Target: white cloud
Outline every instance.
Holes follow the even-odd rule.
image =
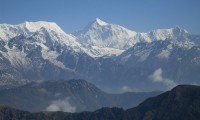
[[[121,87],[121,91],[122,93],[127,92],[138,92],[139,90],[135,88],[131,88],[125,85],[126,86],[123,86]]]
[[[166,86],[168,90],[169,89],[170,89],[176,86],[178,84],[172,80],[165,78],[163,78],[162,73],[162,69],[160,68],[156,70],[155,70],[153,74],[149,76],[153,82],[160,83]]]
[[[69,102],[69,98],[67,96],[65,99],[61,100],[60,99],[58,100],[52,101],[52,105],[51,103],[46,109],[48,111],[58,111],[71,112],[75,112],[76,111],[76,107],[71,105]]]

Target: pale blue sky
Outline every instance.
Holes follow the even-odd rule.
[[[200,0],[0,0],[0,23],[4,23],[15,24],[21,23],[25,21],[51,21],[55,22],[64,30],[69,33],[81,29],[86,26],[88,22],[92,21],[96,18],[99,18],[109,23],[118,24],[133,30],[140,32],[146,32],[154,29],[161,28],[169,28],[177,26],[177,25],[186,29],[191,33],[200,34]]]

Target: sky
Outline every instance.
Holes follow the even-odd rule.
[[[0,24],[4,23],[11,24],[18,24],[27,21],[45,21],[54,22],[58,24],[65,32],[70,33],[74,32],[76,30],[80,30],[84,28],[88,23],[95,20],[95,18],[99,18],[104,21],[109,22],[107,23],[117,24],[138,32],[148,32],[154,29],[163,28],[171,28],[177,26],[184,28],[189,32],[195,34],[200,34],[200,0],[0,0]]]

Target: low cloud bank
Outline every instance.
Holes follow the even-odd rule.
[[[51,104],[44,110],[51,111],[56,111],[71,112],[75,112],[76,111],[76,107],[70,104],[69,99],[71,98],[67,97],[66,98],[62,100],[60,99],[53,101],[52,100],[52,104]]]
[[[123,93],[128,92],[138,92],[140,91],[136,88],[132,88],[126,85],[122,86],[120,91]]]

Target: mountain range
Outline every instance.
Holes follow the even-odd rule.
[[[46,111],[57,111],[72,112],[93,111],[99,109],[103,107],[121,107],[125,109],[136,106],[147,98],[155,96],[163,92],[128,92],[120,94],[113,94],[107,93],[101,90],[94,85],[84,80],[58,80],[56,81],[48,81],[32,82],[22,86],[16,87],[9,89],[5,89],[0,91],[0,104],[10,106],[19,109],[33,112]]]
[[[40,21],[36,22],[26,22],[18,25],[0,24],[0,83],[1,89],[14,87],[26,84],[32,81],[45,80],[74,79],[85,79],[90,82],[107,91],[113,92],[134,91],[142,91],[167,90],[179,84],[199,84],[200,75],[198,73],[200,70],[200,35],[195,35],[191,34],[186,30],[179,27],[153,30],[146,33],[141,33],[133,31],[119,25],[107,23],[97,18],[97,19],[91,22],[84,28],[71,34],[65,33],[56,23]]]
[[[2,120],[12,119],[19,120],[25,119],[34,120],[38,120],[42,119],[47,120],[175,120],[179,119],[184,120],[198,120],[200,117],[200,86],[180,85],[171,90],[160,95],[155,97],[150,98],[146,100],[136,107],[125,110],[124,110],[120,108],[104,108],[97,110],[93,112],[68,113],[60,112],[61,111],[55,112],[44,112],[32,113],[24,111],[22,111],[12,108],[5,106],[0,105],[0,115]]]

